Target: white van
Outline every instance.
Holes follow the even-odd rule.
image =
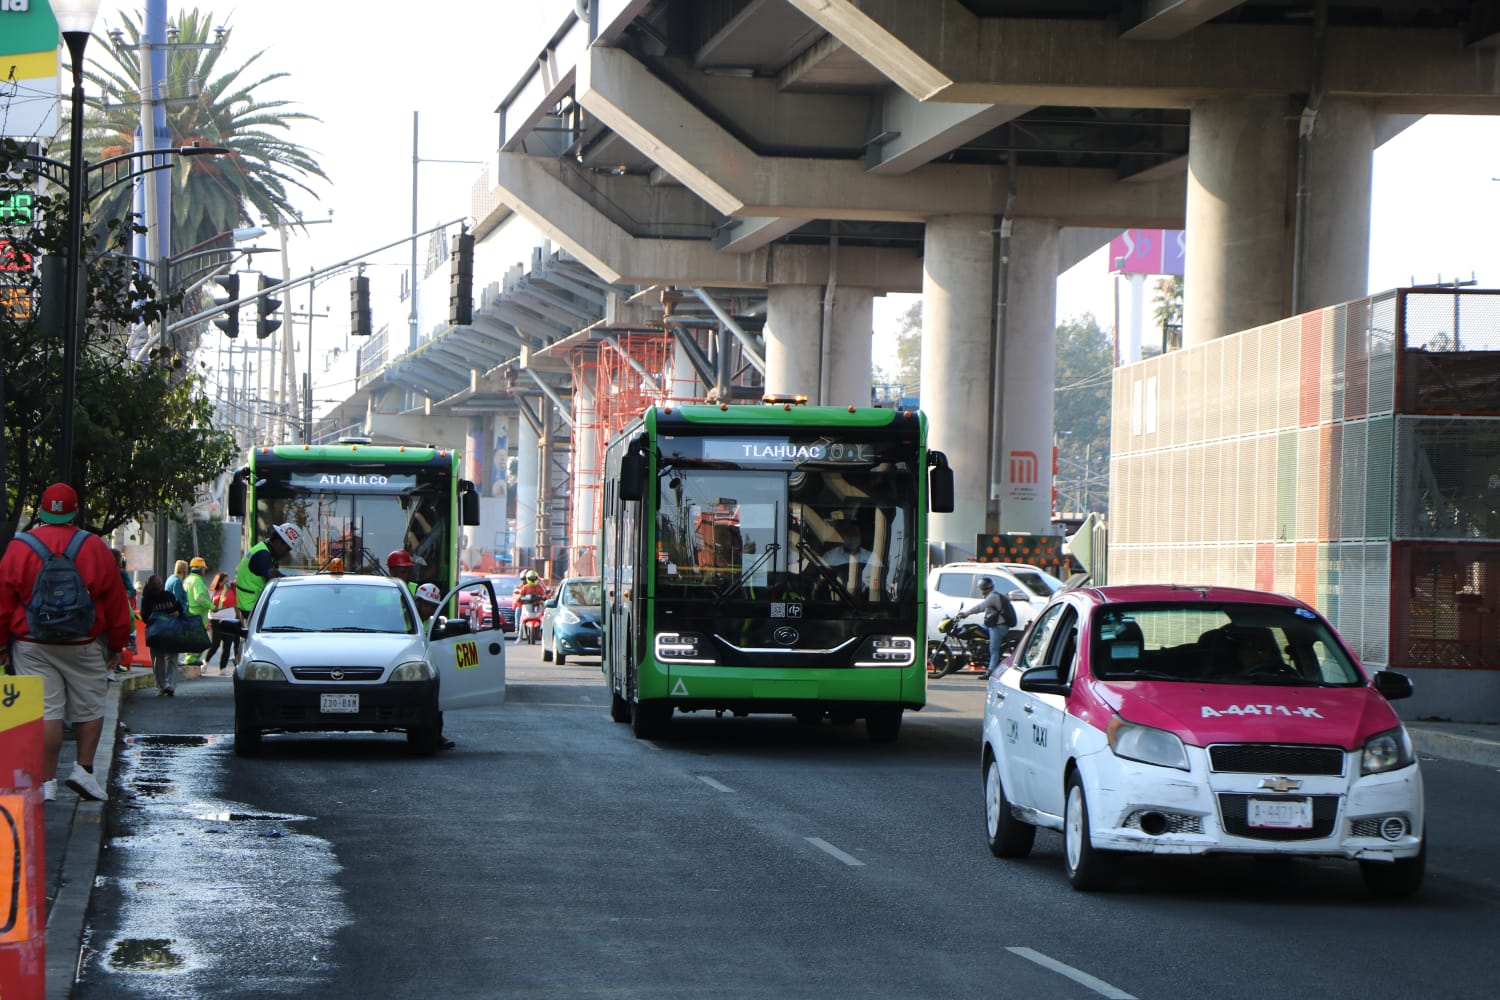
[[[1064,582],[1044,570],[1026,564],[1005,563],[955,562],[931,569],[927,581],[927,640],[938,641],[943,637],[938,628],[941,621],[973,606],[982,600],[978,584],[981,577],[988,577],[999,592],[1010,600],[1016,611],[1018,627],[1023,627],[1033,619],[1054,593],[1063,588]]]

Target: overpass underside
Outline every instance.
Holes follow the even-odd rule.
[[[1051,454],[1056,276],[1125,227],[1187,229],[1184,347],[1366,294],[1372,149],[1423,112],[1494,114],[1500,105],[1489,5],[1480,3],[1055,0],[596,0],[578,5],[500,104],[501,145],[476,194],[481,240],[519,215],[610,287],[611,302],[598,321],[504,363],[552,372],[598,366],[599,354],[620,353],[620,334],[655,330],[673,349],[623,365],[668,397],[800,392],[818,402],[869,405],[873,297],[896,291],[923,295],[920,401],[957,474],[958,509],[932,518],[931,537],[970,547],[979,533],[1049,529],[1051,489],[1049,464],[1019,459]],[[610,422],[592,417],[573,437],[574,454],[596,455]],[[702,324],[687,331],[667,321],[665,301],[692,303]],[[596,403],[598,379],[569,399],[575,417]],[[583,548],[592,522],[575,509],[573,539]]]

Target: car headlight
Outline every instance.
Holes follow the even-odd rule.
[[[390,676],[388,682],[418,682],[430,680],[435,676],[431,666],[426,660],[411,660],[398,665]]]
[[[251,681],[286,682],[288,679],[281,667],[271,661],[253,660],[244,665],[240,676],[242,680]]]
[[[566,608],[559,608],[556,617],[556,622],[560,624],[573,624],[577,623],[581,620],[577,614]]]
[[[1112,750],[1117,756],[1148,764],[1185,770],[1190,768],[1184,746],[1179,736],[1164,730],[1130,722],[1116,714],[1107,726],[1108,740]]]
[[[1375,774],[1395,770],[1415,763],[1414,747],[1404,726],[1399,726],[1374,735],[1367,740],[1362,751],[1361,774]]]

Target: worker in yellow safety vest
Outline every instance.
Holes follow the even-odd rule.
[[[279,563],[301,539],[301,530],[290,522],[274,526],[270,535],[263,541],[253,546],[241,561],[237,570],[235,585],[236,606],[242,621],[248,620],[258,598],[269,580],[280,576]]]

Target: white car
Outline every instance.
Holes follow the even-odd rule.
[[[1079,891],[1109,887],[1124,853],[1189,856],[1225,853],[1340,859],[1357,862],[1369,890],[1380,897],[1407,897],[1422,885],[1425,863],[1424,785],[1412,742],[1389,701],[1411,695],[1411,681],[1389,670],[1368,675],[1328,622],[1308,605],[1289,597],[1233,588],[1137,585],[1081,588],[1058,595],[1035,621],[1008,666],[991,678],[986,692],[981,753],[988,846],[997,857],[1025,857],[1038,827],[1061,831],[1067,876]]]
[[[972,607],[983,599],[978,585],[981,578],[988,577],[1000,593],[1010,599],[1017,616],[1017,627],[1024,628],[1055,593],[1063,588],[1064,583],[1052,574],[1033,566],[1016,563],[955,562],[931,569],[927,580],[927,639],[931,642],[941,641],[943,637],[938,627],[943,620]]]
[[[411,594],[402,583],[385,576],[321,574],[273,579],[258,600],[248,622],[242,655],[234,674],[234,748],[241,757],[259,753],[264,732],[404,731],[415,752],[431,753],[440,748],[443,711],[499,704],[505,697],[504,635],[497,616],[460,615],[460,596],[471,597],[467,604],[495,607],[494,587],[486,578],[460,586],[445,596],[436,616],[423,624]]]

